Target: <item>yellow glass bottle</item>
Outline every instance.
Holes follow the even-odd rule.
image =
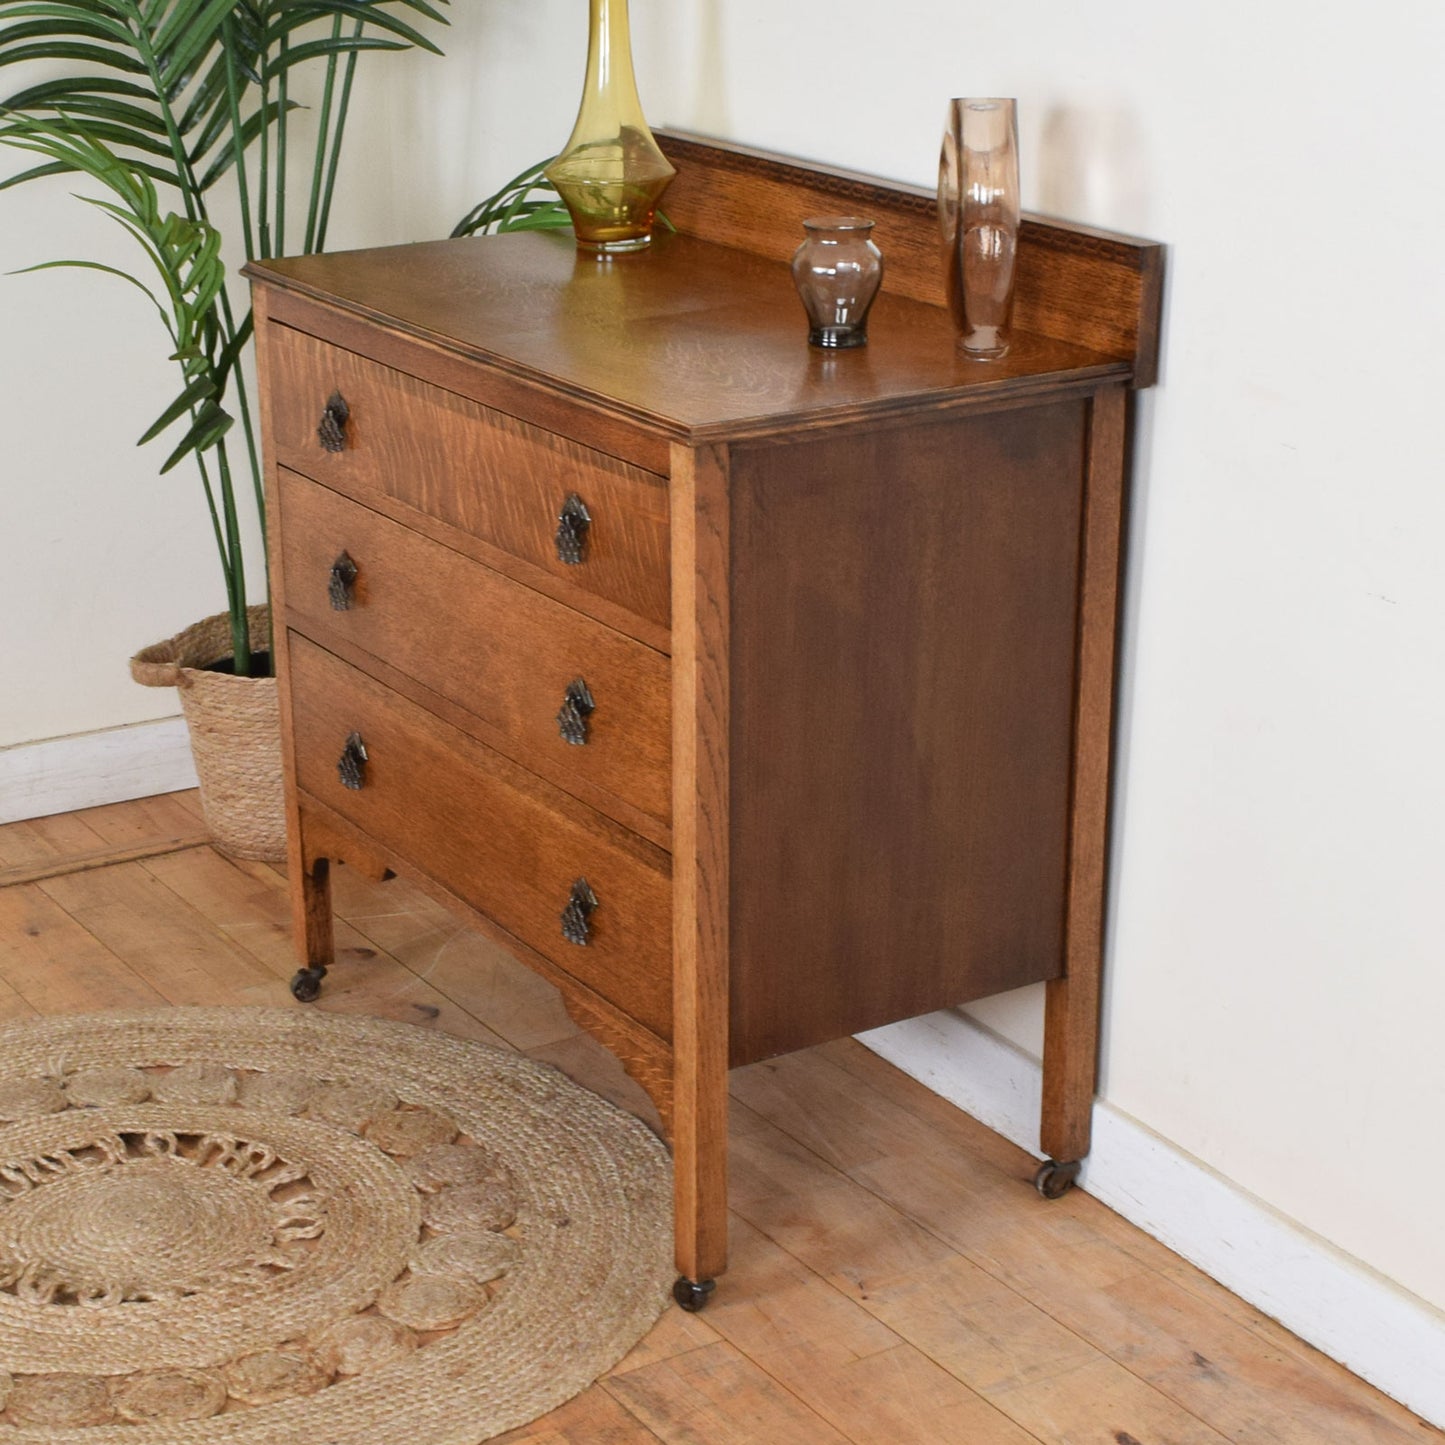
[[[606,252],[637,250],[650,243],[657,204],[676,171],[660,150],[643,116],[633,68],[627,0],[590,0],[590,27],[586,79],[578,117],[565,150],[545,171],[569,210],[579,246]]]

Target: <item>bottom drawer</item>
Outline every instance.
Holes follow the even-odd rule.
[[[295,633],[289,635],[290,685],[298,785],[664,1039],[671,1038],[671,897],[668,855],[471,739]],[[575,886],[583,879],[596,903],[569,908]],[[343,784],[340,763],[349,749],[351,783]],[[359,737],[365,762],[348,742]]]

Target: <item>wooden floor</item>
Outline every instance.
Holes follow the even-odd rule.
[[[1302,1445],[1445,1443],[1445,1437],[1311,1349],[1082,1193],[1048,1204],[1031,1189],[1032,1160],[850,1040],[743,1069],[733,1074],[731,1128],[732,1267],[704,1315],[668,1310],[650,1336],[598,1386],[505,1441],[585,1445],[807,1445],[850,1441],[878,1445]],[[229,861],[204,845],[194,797],[182,794],[0,827],[0,1018],[103,1009],[228,1003],[293,1006],[285,984],[293,970],[283,877],[272,867]],[[552,989],[401,881],[372,884],[340,868],[338,962],[316,1007],[390,1017],[513,1047],[555,1064],[636,1112],[652,1115],[645,1099],[602,1049],[576,1031]]]

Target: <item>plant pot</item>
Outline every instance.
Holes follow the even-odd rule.
[[[232,655],[228,614],[219,614],[189,627],[168,640],[143,649],[130,659],[132,678],[146,686],[177,686],[188,728],[204,816],[216,847],[233,857],[274,862],[286,858],[286,842],[282,758],[276,678],[248,678],[206,669]],[[247,609],[252,647],[259,650],[268,647],[269,609],[263,605]]]

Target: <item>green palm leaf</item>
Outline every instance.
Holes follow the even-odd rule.
[[[169,335],[168,353],[181,370],[181,389],[141,437],[142,444],[179,430],[161,471],[195,460],[217,544],[228,596],[238,673],[249,669],[242,536],[226,440],[239,419],[258,509],[262,508],[259,455],[240,360],[254,333],[251,313],[233,315],[218,231],[208,219],[208,197],[224,175],[234,176],[247,255],[262,254],[281,238],[288,159],[287,122],[304,92],[292,90],[309,70],[322,78],[315,149],[303,160],[311,182],[306,231],[307,248],[323,246],[357,59],[366,50],[439,49],[417,26],[421,22],[445,23],[438,0],[0,0],[0,67],[43,61],[51,73],[0,102],[0,141],[33,156],[37,163],[0,183],[0,190],[69,172],[87,177],[102,193],[80,197],[107,214],[133,238],[146,260],[142,276],[92,261],[45,261],[33,270],[72,265],[116,276],[142,291],[156,307]]]
[[[343,38],[339,40],[327,38],[304,42],[278,54],[267,62],[263,77],[273,80],[292,68],[308,61],[335,55],[344,55],[364,51],[397,51],[409,48],[400,40],[388,40],[377,37],[364,36]]]
[[[153,103],[153,91],[136,82],[97,76],[60,78],[34,85],[11,96],[5,103],[6,108],[14,110],[44,109],[60,105],[74,107],[77,102],[109,95],[123,96]],[[3,44],[3,32],[0,32],[0,44]]]
[[[7,41],[13,43],[49,37],[79,36],[105,43],[117,43],[123,46],[129,45],[131,37],[124,24],[108,17],[76,7],[52,5],[26,5],[18,13],[44,16],[28,23],[18,23],[8,26],[5,33]]]
[[[216,396],[216,383],[210,375],[201,374],[187,384],[182,392],[165,410],[140,438],[137,444],[144,445],[163,432],[182,416],[203,402],[211,400]]]
[[[450,233],[453,238],[496,232],[561,229],[571,224],[570,216],[551,184],[542,173],[554,158],[550,157],[531,166],[508,182],[491,196],[480,202],[460,220]]]
[[[32,61],[49,62],[59,59],[73,60],[142,75],[147,73],[145,65],[133,56],[98,45],[57,40],[28,44],[10,45],[11,35],[7,32],[0,35],[0,66]]]
[[[58,101],[51,109],[71,117],[87,117],[87,128],[96,121],[117,128],[130,127],[139,135],[164,138],[168,133],[164,122],[151,111],[108,96],[88,96],[83,93]],[[22,110],[24,106],[14,105],[11,109]]]
[[[165,307],[152,291],[137,278],[122,269],[96,262],[76,259],[67,259],[40,263],[20,269],[12,274],[28,274],[54,269],[85,269],[111,275],[133,286],[152,301],[164,321],[167,315]]]
[[[407,45],[440,54],[440,48],[421,32],[400,18],[365,0],[317,0],[311,4],[292,5],[277,13],[266,31],[267,49],[316,21],[340,16],[363,22],[371,28],[385,31],[397,37]]]
[[[206,403],[199,407],[192,425],[159,468],[161,475],[165,475],[183,461],[216,446],[233,426],[234,418],[213,403]]]
[[[273,103],[263,112],[259,111],[242,122],[240,133],[240,143],[238,148],[236,133],[227,131],[227,118],[224,111],[219,111],[203,131],[191,155],[193,165],[198,165],[206,153],[223,135],[227,137],[216,153],[209,168],[201,175],[197,183],[200,192],[208,192],[233,165],[238,154],[244,154],[255,140],[263,126],[273,123],[280,109],[279,103]],[[301,109],[299,102],[289,102],[288,109]]]
[[[173,84],[189,73],[188,68],[198,54],[214,45],[218,40],[220,20],[232,9],[235,0],[176,0],[158,27],[152,30],[147,27],[147,46],[160,61],[167,85]]]

